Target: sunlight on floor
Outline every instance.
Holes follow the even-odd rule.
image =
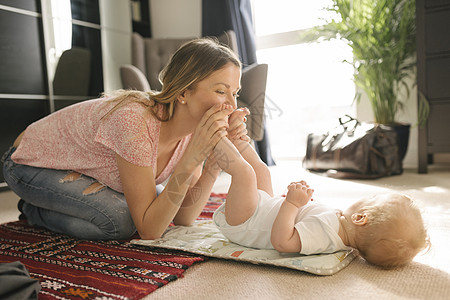
[[[446,193],[444,194],[449,195],[450,193],[450,191],[444,188],[436,186],[431,186],[421,189],[425,192],[436,193]]]

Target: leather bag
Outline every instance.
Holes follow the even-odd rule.
[[[335,128],[328,132],[323,134],[309,133],[307,139],[307,147],[306,154],[303,161],[303,167],[311,171],[322,172],[331,177],[342,178],[354,178],[369,179],[400,174],[403,172],[402,163],[399,158],[398,151],[397,135],[392,127],[370,123],[362,123],[347,115],[346,118],[339,118],[339,125]]]

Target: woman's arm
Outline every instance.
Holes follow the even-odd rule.
[[[211,155],[206,161],[203,167],[199,167],[196,172],[198,180],[195,183],[188,191],[178,212],[173,221],[177,225],[191,225],[200,214],[209,198],[214,184],[217,178],[220,173],[220,169],[214,159]]]
[[[182,207],[183,203],[188,203],[187,200],[193,192],[188,192],[195,179],[195,171],[190,171],[185,167],[179,164],[170,178],[164,190],[157,197],[154,175],[151,167],[141,167],[134,165],[117,155],[116,158],[118,164],[124,193],[129,209],[138,232],[143,239],[152,239],[159,238],[164,232],[173,220],[177,223],[188,222],[185,218],[176,218],[180,210],[185,211]],[[207,199],[205,200],[199,199],[198,203],[193,207],[186,211],[196,210],[203,203],[202,209]],[[193,188],[201,184],[199,179]],[[203,199],[206,193],[202,193]],[[192,212],[188,215],[196,214]]]
[[[130,163],[118,155],[116,155],[116,160],[118,165],[121,181],[128,207],[140,237],[144,239],[154,239],[160,237],[172,220],[178,210],[179,206],[171,202],[169,197],[169,193],[163,191],[157,198],[156,193],[156,188],[155,179],[152,167],[141,167]],[[178,192],[183,193],[180,189]]]
[[[196,174],[206,158],[217,143],[226,133],[226,118],[231,111],[231,109],[219,106],[215,106],[207,111],[199,123],[183,156],[177,165],[162,193],[157,197],[156,190],[155,178],[152,167],[142,167],[134,165],[130,163],[118,155],[116,155],[116,159],[118,166],[122,185],[129,209],[138,232],[143,239],[155,239],[161,236],[177,214],[191,186],[195,186]]]

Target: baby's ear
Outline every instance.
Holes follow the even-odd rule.
[[[368,218],[367,214],[359,213],[355,213],[351,215],[351,220],[353,224],[361,226],[366,224],[368,222]]]

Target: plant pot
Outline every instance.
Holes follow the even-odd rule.
[[[410,124],[396,124],[391,126],[395,131],[397,133],[398,153],[400,161],[403,161],[407,151],[409,141],[410,129]]]

